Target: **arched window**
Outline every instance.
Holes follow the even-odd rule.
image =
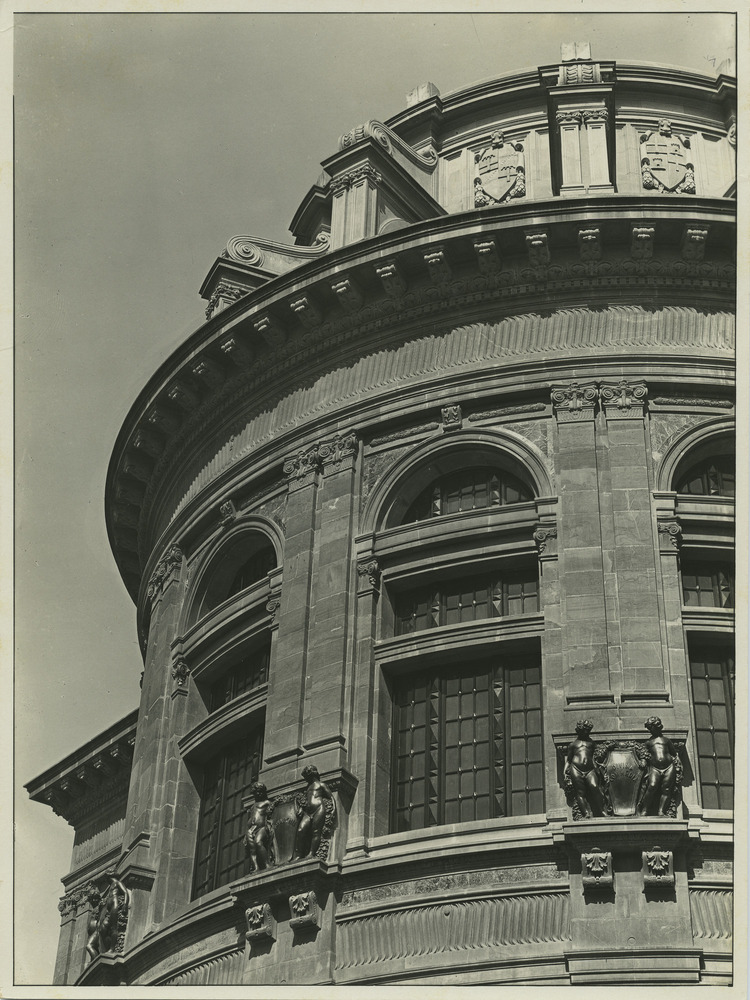
[[[433,479],[420,493],[406,512],[403,523],[410,523],[455,513],[533,500],[533,492],[521,479],[507,471],[489,466],[475,466],[468,468],[461,468]]]
[[[250,531],[241,533],[233,544],[226,546],[214,565],[210,569],[201,589],[200,595],[194,604],[190,618],[193,623],[225,601],[263,579],[277,564],[277,555],[274,546],[268,536],[259,531]]]
[[[675,487],[677,493],[693,495],[734,497],[735,493],[735,478],[734,457],[729,454],[715,454],[704,458],[690,466],[685,473],[678,474]]]

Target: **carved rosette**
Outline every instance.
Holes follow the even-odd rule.
[[[642,852],[642,871],[645,888],[673,888],[675,884],[673,857],[673,852],[655,846],[651,850]]]
[[[297,454],[286,459],[283,465],[283,472],[287,479],[289,491],[300,489],[313,483],[317,472],[321,465],[317,445],[313,445],[309,448],[300,450]]]
[[[160,597],[167,587],[177,575],[182,564],[183,555],[182,551],[178,545],[173,545],[158,563],[150,579],[147,589],[148,599],[153,602]]]
[[[643,414],[648,391],[645,382],[630,382],[624,378],[615,383],[601,383],[600,396],[602,404],[608,419],[617,418],[639,417]]]
[[[371,559],[357,565],[357,573],[361,582],[360,586],[361,588],[367,584],[374,590],[379,590],[381,575],[381,571],[377,559]]]
[[[459,430],[462,426],[462,413],[460,404],[451,404],[441,407],[441,418],[443,430],[446,431]]]
[[[593,419],[594,411],[598,396],[597,386],[593,383],[581,384],[575,382],[568,385],[555,387],[551,391],[551,399],[555,415],[559,423],[588,420]]]
[[[267,902],[245,909],[245,915],[247,924],[246,939],[249,942],[256,939],[264,939],[276,940],[276,922],[272,914],[271,907]]]
[[[597,892],[608,891],[613,888],[613,875],[612,856],[611,852],[605,852],[596,847],[589,852],[581,854],[582,881],[584,892]]]
[[[660,545],[660,551],[674,554],[676,555],[682,540],[682,530],[680,524],[676,521],[658,521],[658,529]]]
[[[320,927],[320,912],[315,892],[313,890],[288,897],[291,916],[290,925],[293,929],[304,927]]]
[[[340,471],[345,467],[347,460],[352,461],[357,454],[358,446],[357,436],[353,431],[345,434],[337,434],[334,438],[320,444],[318,448],[318,457],[326,473],[334,473]]]

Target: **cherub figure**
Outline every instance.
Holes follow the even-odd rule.
[[[250,789],[255,800],[249,811],[248,818],[248,827],[245,838],[245,848],[255,871],[263,870],[275,862],[273,847],[273,833],[270,821],[270,815],[273,809],[273,803],[269,801],[266,786],[260,782],[255,782]]]
[[[671,803],[676,787],[680,766],[677,752],[671,741],[663,735],[663,726],[660,717],[653,716],[646,720],[645,727],[651,734],[651,738],[646,744],[649,754],[648,768],[645,776],[637,810],[639,815],[651,815],[668,816]]]
[[[572,791],[582,818],[603,815],[603,804],[598,775],[593,758],[594,744],[590,737],[593,726],[589,720],[579,720],[576,725],[577,738],[568,745],[564,773],[566,781]]]
[[[332,828],[335,817],[335,802],[327,785],[321,781],[317,766],[309,765],[302,770],[302,777],[308,782],[307,787],[300,797],[300,812],[297,829],[295,849],[295,858],[300,859],[316,855],[320,847],[325,825]],[[330,814],[329,824],[325,823]]]

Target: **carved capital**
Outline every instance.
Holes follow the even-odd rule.
[[[358,448],[358,437],[353,431],[345,434],[337,434],[334,438],[320,444],[318,450],[319,458],[326,472],[338,472],[343,466],[346,459],[351,459],[356,456]]]
[[[609,120],[609,113],[607,109],[603,108],[598,108],[594,109],[587,109],[582,112],[582,117],[584,124],[598,124],[602,123],[608,126]]]
[[[554,548],[554,542],[557,538],[557,526],[552,526],[540,525],[534,530],[533,537],[535,542],[540,556],[547,552],[548,546]]]
[[[631,256],[633,260],[646,262],[651,260],[653,256],[654,240],[655,230],[654,226],[632,226],[631,231]]]
[[[460,404],[449,404],[441,407],[441,415],[442,427],[444,431],[460,430],[462,426],[462,413]]]
[[[630,382],[624,378],[616,383],[602,383],[600,393],[602,405],[609,419],[616,418],[642,416],[648,392],[646,384],[642,382]]]
[[[288,897],[291,915],[290,926],[296,928],[309,926],[320,927],[320,913],[315,893],[313,890]]]
[[[364,296],[354,280],[350,277],[345,277],[337,281],[331,283],[331,288],[335,295],[338,302],[345,313],[354,314],[360,310],[364,304]]]
[[[210,319],[213,314],[223,309],[248,293],[248,289],[230,282],[224,281],[220,281],[215,288],[208,302],[205,312],[206,318]]]
[[[373,589],[378,590],[380,585],[381,573],[378,561],[374,559],[357,564],[357,573],[362,583],[367,582]]]
[[[658,526],[660,549],[664,551],[676,553],[682,541],[682,530],[678,521],[659,521]]]
[[[164,591],[171,581],[176,577],[182,564],[183,554],[179,546],[173,545],[157,564],[147,587],[147,596],[152,601],[156,600]]]
[[[598,261],[601,257],[602,251],[600,233],[600,228],[588,228],[578,230],[578,245],[580,258],[583,263],[589,263]]]
[[[494,239],[476,239],[473,244],[480,273],[489,277],[500,274],[501,269],[501,260],[497,248],[496,243]]]
[[[580,125],[583,117],[581,111],[569,109],[571,110],[561,110],[556,112],[555,120],[558,127],[571,124]]]
[[[287,479],[290,490],[299,489],[314,482],[316,472],[320,467],[320,461],[317,444],[308,448],[300,450],[297,454],[286,459],[283,465],[283,472]]]
[[[596,847],[589,852],[581,854],[582,881],[584,892],[610,891],[613,886],[613,879],[612,856],[611,852],[605,852]]]
[[[703,228],[687,225],[684,229],[681,244],[681,255],[683,260],[690,263],[701,263],[704,258],[707,239],[709,231],[708,227]]]
[[[581,384],[575,382],[568,385],[555,387],[551,391],[551,399],[553,406],[553,410],[559,422],[567,422],[593,419],[594,409],[598,396],[597,386],[593,383]]]
[[[271,907],[267,902],[246,909],[245,914],[247,925],[246,940],[250,942],[255,939],[264,938],[272,940],[276,940],[276,922],[272,914]]]
[[[673,851],[664,850],[655,845],[651,850],[642,852],[642,871],[645,888],[674,888],[675,882],[673,860]]]
[[[368,182],[375,186],[382,182],[382,174],[369,164],[363,164],[351,170],[340,174],[332,178],[330,185],[330,189],[334,195],[340,194],[354,186],[364,182]]]
[[[428,269],[431,281],[435,284],[440,284],[449,281],[452,276],[452,270],[447,260],[443,247],[435,247],[424,253],[424,259]]]
[[[407,290],[407,283],[400,270],[398,263],[392,259],[383,264],[375,266],[375,271],[382,283],[384,291],[387,297],[393,299],[397,299],[403,296]]]
[[[271,625],[274,626],[278,625],[279,619],[280,603],[280,593],[272,594],[266,605],[266,611],[271,615]]]

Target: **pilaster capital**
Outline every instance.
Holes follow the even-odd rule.
[[[624,378],[615,383],[602,383],[600,390],[601,403],[608,419],[636,418],[643,416],[648,390],[645,382],[631,382]]]
[[[182,564],[183,554],[181,548],[176,544],[171,546],[158,563],[148,583],[147,594],[149,600],[154,603],[163,593],[171,582],[178,574]]]
[[[533,538],[536,543],[539,557],[548,559],[557,557],[557,536],[558,534],[556,525],[539,525],[534,529]]]
[[[581,110],[567,109],[565,110],[557,110],[555,117],[555,121],[559,129],[562,125],[573,125],[580,126],[583,119]]]
[[[381,573],[380,567],[376,558],[370,559],[357,563],[357,572],[360,582],[359,587],[360,593],[369,590],[379,591],[380,587]]]
[[[661,552],[676,555],[682,540],[682,532],[681,525],[675,520],[658,520],[659,546]]]
[[[358,451],[358,439],[356,434],[352,431],[344,434],[337,434],[333,438],[321,443],[318,447],[318,457],[325,473],[332,473],[343,471],[346,467],[351,468]]]
[[[573,382],[567,385],[552,387],[551,399],[555,415],[559,423],[593,420],[595,407],[598,396],[598,391],[595,383],[583,383]]]
[[[298,490],[314,483],[316,474],[321,464],[317,444],[299,451],[294,455],[287,458],[283,464],[283,472],[287,479],[289,491]]]

